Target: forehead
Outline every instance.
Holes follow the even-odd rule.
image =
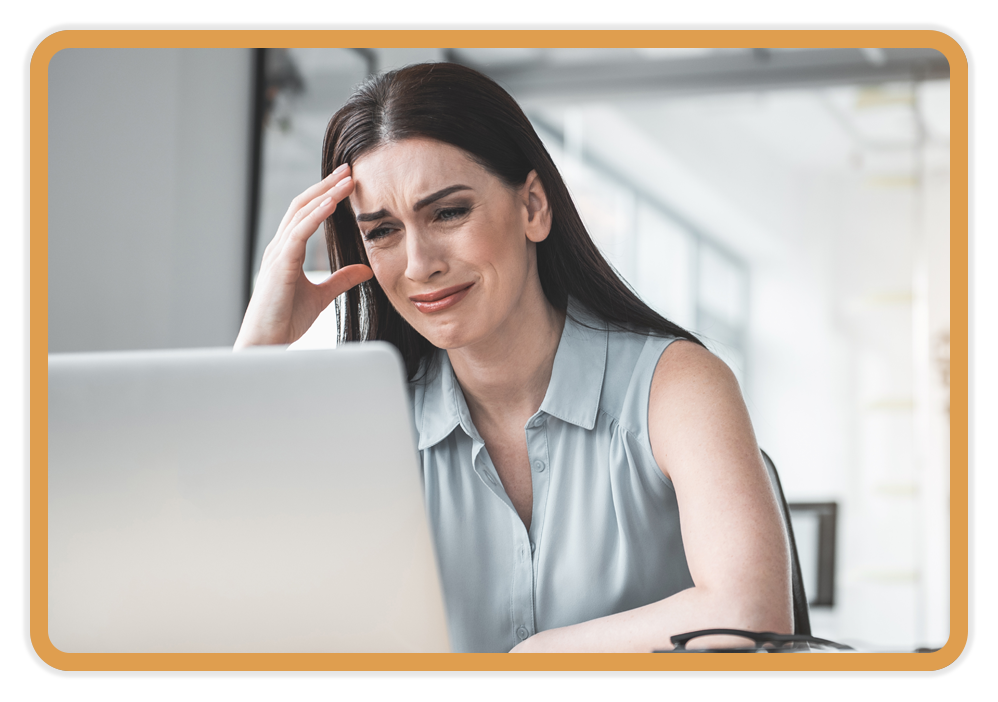
[[[350,198],[353,208],[359,212],[391,205],[402,206],[451,185],[462,184],[477,190],[489,190],[500,181],[477,163],[463,150],[445,143],[424,139],[408,139],[403,141],[384,145],[356,159],[352,167],[355,188]]]

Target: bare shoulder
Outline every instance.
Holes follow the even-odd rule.
[[[716,386],[720,389],[734,390],[740,394],[734,374],[724,362],[706,348],[689,340],[677,340],[669,345],[660,358],[655,371],[652,386],[652,397],[657,393],[682,392],[687,388],[696,389],[703,393]]]
[[[671,343],[660,358],[653,377],[649,401],[649,430],[654,456],[664,474],[674,480],[676,470],[684,470],[686,466],[713,463],[722,457],[755,463],[758,450],[748,413],[736,378],[727,365],[710,351],[693,342],[682,340]]]

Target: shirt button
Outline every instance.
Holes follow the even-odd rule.
[[[536,548],[536,544],[533,542],[532,543],[531,541],[530,546],[531,553],[534,553]]]
[[[545,470],[546,466],[545,462],[540,460],[536,460],[534,464],[535,469],[539,472],[543,472]]]
[[[517,634],[518,638],[522,641],[528,638],[528,630],[522,626],[517,629]]]
[[[493,486],[496,485],[496,478],[490,473],[485,473],[485,476],[489,483],[493,485]]]

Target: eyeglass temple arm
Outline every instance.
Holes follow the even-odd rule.
[[[703,636],[720,635],[728,635],[751,639],[758,646],[767,643],[773,643],[780,644],[796,642],[803,642],[824,645],[843,650],[855,650],[849,646],[811,636],[787,634],[780,634],[773,632],[755,632],[733,629],[707,629],[674,635],[670,638],[675,650],[686,650],[686,645],[689,641]]]

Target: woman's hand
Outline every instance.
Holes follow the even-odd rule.
[[[319,284],[310,283],[303,270],[307,241],[341,201],[348,197],[354,186],[348,166],[344,164],[293,200],[274,237],[265,250],[255,288],[234,346],[236,350],[254,345],[289,344],[301,337],[319,315],[337,296],[372,277],[373,273],[368,266],[359,264],[344,267]]]

